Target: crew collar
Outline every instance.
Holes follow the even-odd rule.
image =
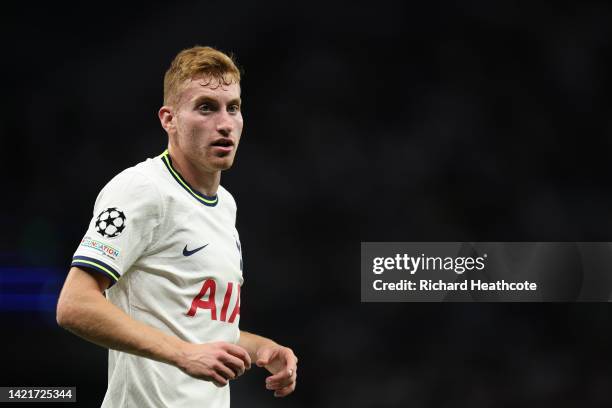
[[[172,176],[181,186],[183,188],[198,201],[204,205],[213,207],[217,205],[219,200],[217,193],[213,196],[208,196],[201,193],[196,190],[190,185],[172,165],[172,160],[167,149],[159,156],[165,165]]]

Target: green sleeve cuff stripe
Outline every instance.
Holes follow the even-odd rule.
[[[85,257],[74,257],[72,263],[73,266],[89,266],[100,271],[105,273],[116,281],[118,281],[120,274],[111,267],[91,258]]]

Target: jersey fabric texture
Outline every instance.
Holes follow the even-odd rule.
[[[88,229],[73,257],[72,264],[93,273],[101,273],[111,278],[111,285],[106,291],[106,298],[133,318],[191,343],[204,343],[216,341],[235,343],[239,340],[239,316],[240,288],[243,282],[241,245],[235,225],[237,205],[230,193],[220,185],[216,197],[205,196],[193,189],[174,168],[168,151],[155,158],[150,158],[118,174],[100,192],[95,203],[93,216]],[[190,377],[174,366],[119,351],[109,350],[108,387],[102,407],[230,407],[229,385],[219,388],[212,383]]]

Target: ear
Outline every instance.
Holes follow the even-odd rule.
[[[170,106],[164,105],[159,109],[158,114],[159,119],[162,127],[169,133],[174,130],[175,125],[173,119],[174,119],[173,108]]]

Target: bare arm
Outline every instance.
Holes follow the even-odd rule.
[[[226,385],[229,379],[233,379],[244,373],[245,369],[250,368],[250,358],[244,349],[233,344],[222,342],[202,344],[192,344],[133,319],[105,298],[103,292],[110,284],[109,278],[99,274],[91,274],[77,267],[72,267],[59,297],[57,308],[57,321],[59,325],[81,337],[101,346],[137,355],[176,366],[193,377],[212,382],[219,386]]]
[[[73,266],[69,273],[59,298],[57,309],[57,320],[59,325],[81,337],[101,346],[126,352],[174,365],[178,363],[179,357],[178,353],[184,342],[176,337],[171,336],[131,318],[116,306],[106,300],[102,293],[109,286],[109,279],[100,274],[93,275]]]
[[[252,361],[257,361],[257,352],[261,347],[266,346],[278,346],[278,344],[272,340],[252,333],[241,330],[239,339],[238,344],[242,347],[248,352],[250,356]]]
[[[287,396],[295,390],[297,375],[297,365],[298,359],[291,349],[280,345],[270,339],[250,333],[245,331],[241,331],[238,345],[244,348],[249,354],[251,359],[256,362],[257,366],[266,368],[272,375],[266,378],[266,388],[274,391],[274,396],[279,397]]]

